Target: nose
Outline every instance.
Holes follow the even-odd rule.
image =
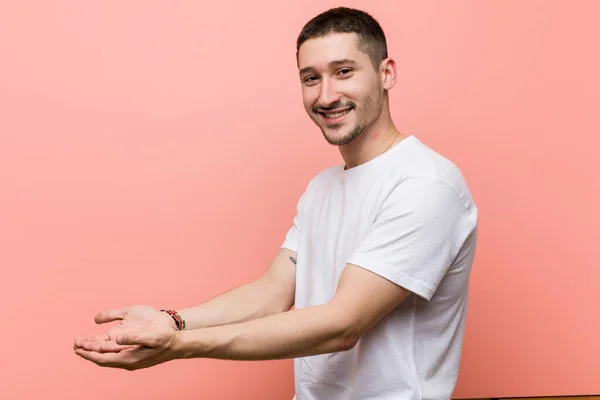
[[[321,84],[321,88],[319,96],[318,101],[319,106],[326,108],[332,104],[339,101],[341,97],[337,92],[334,84],[330,79],[323,78]]]

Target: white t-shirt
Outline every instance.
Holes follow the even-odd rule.
[[[297,214],[282,246],[297,252],[295,309],[328,303],[335,294],[338,280],[346,264],[351,263],[371,271],[412,291],[411,295],[362,337],[354,348],[348,351],[298,358],[294,359],[296,400],[450,400],[457,380],[466,315],[469,278],[477,240],[477,209],[462,174],[452,162],[425,145],[414,136],[409,136],[381,155],[361,165],[347,170],[341,165],[324,170],[310,181],[297,206]]]

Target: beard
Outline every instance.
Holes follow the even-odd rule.
[[[350,101],[343,103],[338,101],[332,104],[327,108],[323,107],[313,106],[312,111],[314,116],[313,119],[323,134],[323,136],[328,143],[333,146],[342,146],[349,143],[358,137],[367,125],[366,121],[358,121],[355,126],[351,128],[348,133],[339,138],[335,139],[327,135],[327,131],[339,131],[344,128],[344,124],[340,124],[330,125],[326,127],[322,126],[319,119],[319,113],[327,112],[328,111],[343,108],[349,108],[356,113],[356,105],[354,102]]]
[[[360,119],[357,107],[355,103],[351,101],[345,102],[341,102],[337,101],[326,108],[317,106],[316,105],[312,107],[313,117],[314,122],[319,126],[325,139],[330,145],[337,146],[342,146],[351,142],[361,135],[361,134],[368,125],[368,121],[364,119]],[[358,120],[354,126],[348,130],[348,132],[340,137],[336,138],[331,137],[327,132],[338,132],[344,128],[345,124],[336,124],[325,127],[321,125],[319,118],[319,113],[342,108],[351,108],[351,112],[355,112],[358,118]],[[372,98],[368,97],[365,102],[360,114],[368,114],[370,109],[374,102]]]
[[[328,135],[325,128],[321,127],[322,134],[325,139],[330,145],[337,146],[342,146],[347,144],[351,142],[359,136],[363,131],[367,124],[366,122],[358,122],[349,132],[341,137],[335,139],[329,136]],[[343,124],[339,124],[328,127],[327,129],[337,131],[343,128]]]

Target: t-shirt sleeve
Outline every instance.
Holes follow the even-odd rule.
[[[285,248],[296,252],[298,251],[298,247],[302,222],[303,210],[303,206],[305,195],[304,193],[297,202],[296,213],[295,217],[294,217],[292,226],[289,229],[281,246],[281,248]]]
[[[448,185],[442,181],[431,178],[420,177],[408,179],[397,185],[385,200],[374,221],[347,262],[369,270],[409,290],[426,299],[430,300],[475,224],[474,210],[465,206],[456,192]]]

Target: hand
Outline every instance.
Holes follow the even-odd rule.
[[[101,324],[119,320],[119,324],[111,328],[105,333],[99,335],[88,337],[79,337],[75,339],[74,348],[77,354],[81,355],[88,354],[87,352],[105,353],[110,352],[117,352],[139,348],[139,346],[121,343],[117,343],[116,338],[128,333],[149,333],[166,330],[175,332],[176,328],[175,324],[171,317],[165,313],[148,306],[134,306],[121,309],[105,311],[100,313],[95,316],[96,323]]]
[[[124,333],[138,331],[151,331],[157,328],[169,328],[176,330],[176,324],[169,315],[165,313],[148,306],[135,306],[114,310],[110,310],[98,313],[95,317],[95,323],[100,324],[116,321],[120,322],[105,333],[94,336],[76,338],[74,344],[74,349],[81,348],[85,350],[101,352],[117,352],[132,346],[119,346],[115,341],[115,337]]]
[[[93,362],[98,365],[103,367],[120,368],[131,371],[149,367],[172,360],[177,358],[175,351],[177,337],[177,331],[171,328],[158,326],[149,331],[139,330],[120,334],[114,338],[114,342],[108,341],[100,344],[100,349],[107,349],[107,352],[86,350],[83,348],[76,348],[74,352],[83,358]],[[120,346],[126,346],[128,347],[117,352],[113,350],[122,348]]]

